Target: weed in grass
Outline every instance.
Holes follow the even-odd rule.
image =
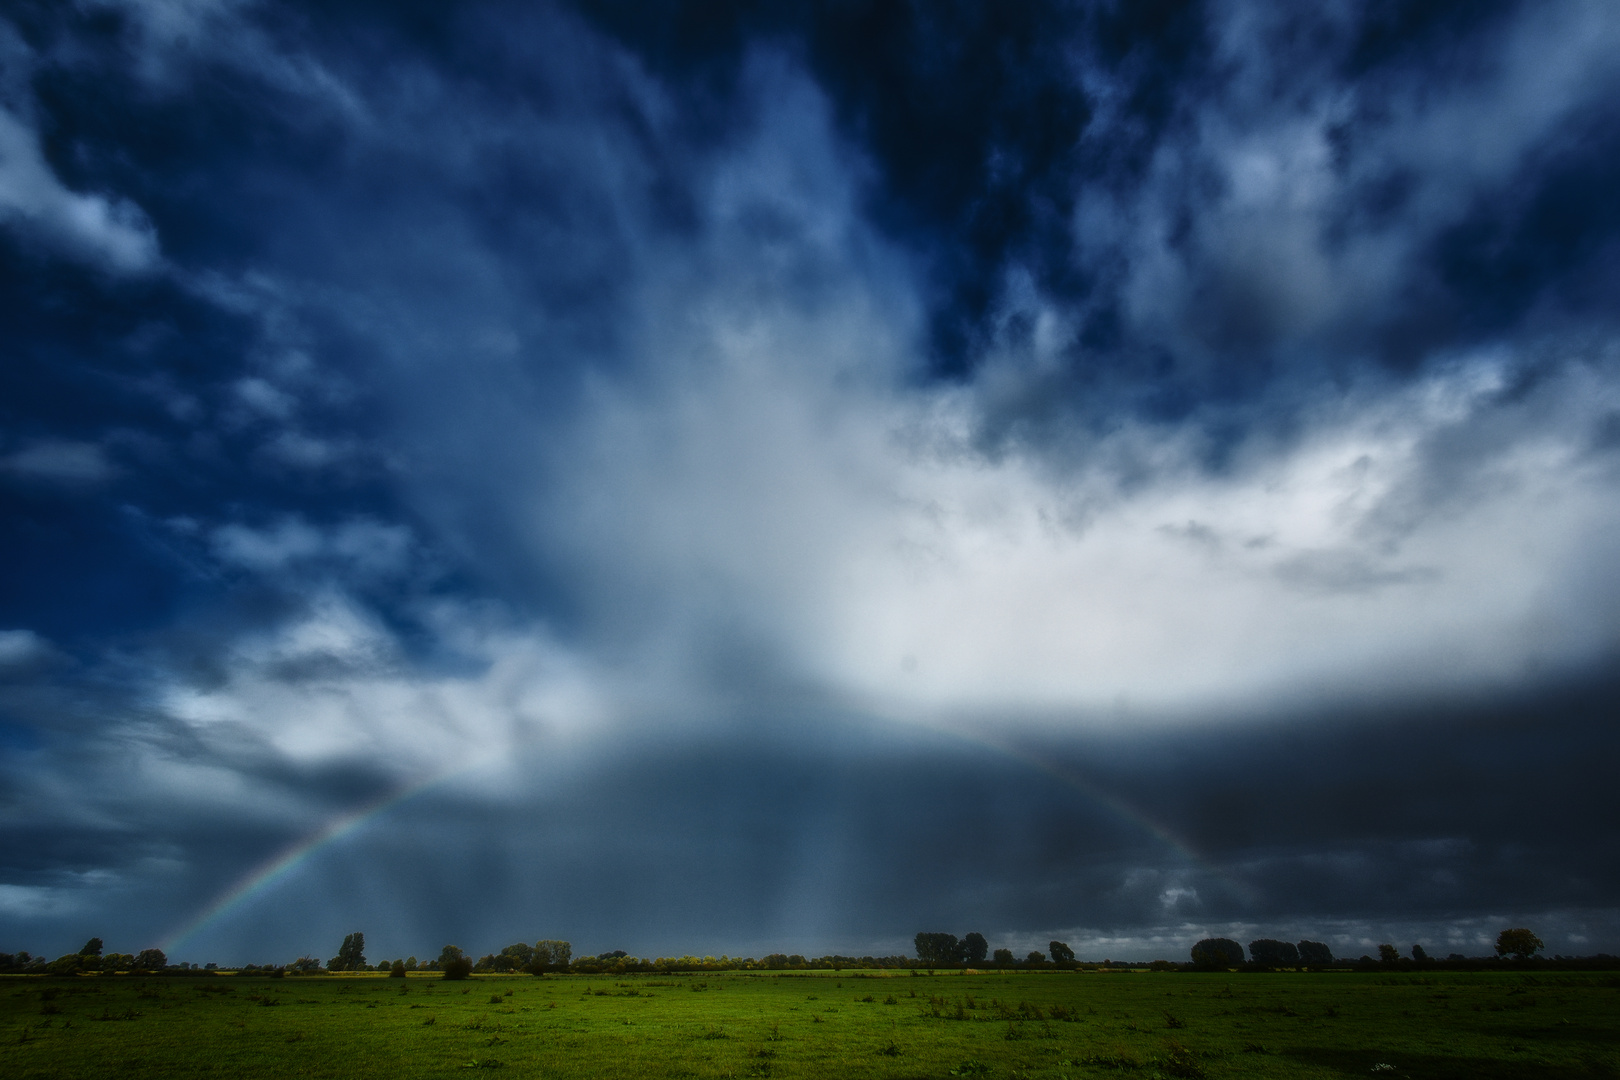
[[[1172,1029],[1183,1029],[1187,1026],[1185,1020],[1174,1015],[1168,1012],[1164,1013],[1167,1028]]]
[[[877,1051],[880,1055],[891,1057],[900,1057],[901,1051],[897,1045],[891,1040],[886,1045]]]
[[[949,1075],[958,1077],[979,1076],[985,1075],[990,1071],[988,1066],[975,1059],[970,1059],[949,1070]]]
[[[1184,1078],[1188,1080],[1201,1080],[1206,1074],[1194,1054],[1185,1047],[1172,1040],[1166,1043],[1166,1055],[1163,1061],[1164,1071],[1173,1077]]]
[[[897,999],[891,994],[883,999],[883,1004],[889,1005],[893,1005],[897,1004]]]

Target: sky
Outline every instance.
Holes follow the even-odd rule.
[[[356,929],[374,959],[553,938],[640,955],[902,954],[918,931],[976,932],[1019,953],[1065,939],[1085,959],[1181,959],[1200,937],[1315,939],[1352,958],[1386,943],[1481,956],[1503,927],[1531,926],[1557,955],[1620,952],[1620,199],[1620,6],[1593,2],[773,3],[14,0],[0,11],[0,949],[58,955],[100,935],[109,949],[231,965],[328,956]]]

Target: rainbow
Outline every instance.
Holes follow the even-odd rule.
[[[166,937],[158,947],[171,953],[213,923],[223,919],[256,896],[274,887],[319,851],[358,832],[372,820],[416,796],[487,763],[482,761],[406,784],[342,814],[304,838],[245,873],[193,919]],[[968,732],[955,727],[923,723],[927,730],[987,749],[1049,777],[1104,808],[1126,824],[1145,831],[1194,866],[1218,878],[1241,895],[1248,896],[1251,890],[1220,867],[1211,863],[1182,838],[1132,804],[1036,754],[980,731]],[[891,721],[895,726],[914,727],[919,725]]]
[[[372,819],[468,770],[464,768],[414,781],[390,791],[340,815],[314,832],[245,873],[192,920],[168,935],[158,946],[166,952],[173,952],[211,924],[227,916],[257,895],[273,887],[320,850],[357,832]]]
[[[928,730],[989,750],[1047,776],[1107,810],[1119,820],[1152,836],[1193,866],[1223,882],[1243,899],[1254,900],[1254,890],[1222,867],[1210,861],[1183,838],[1133,804],[1098,786],[1088,779],[1062,767],[1044,757],[983,731],[966,731],[954,726],[926,723]]]

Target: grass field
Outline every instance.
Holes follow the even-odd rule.
[[[1620,974],[1447,973],[1427,976],[1366,974],[1006,973],[920,975],[847,971],[618,977],[482,976],[458,983],[424,975],[391,980],[379,974],[303,978],[0,978],[0,1076],[8,1078],[162,1077],[438,1077],[488,1069],[520,1077],[1328,1077],[1500,1078],[1620,1076]]]

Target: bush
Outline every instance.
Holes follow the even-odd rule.
[[[441,963],[442,977],[449,980],[460,980],[469,978],[473,969],[473,962],[465,956],[460,956]]]

